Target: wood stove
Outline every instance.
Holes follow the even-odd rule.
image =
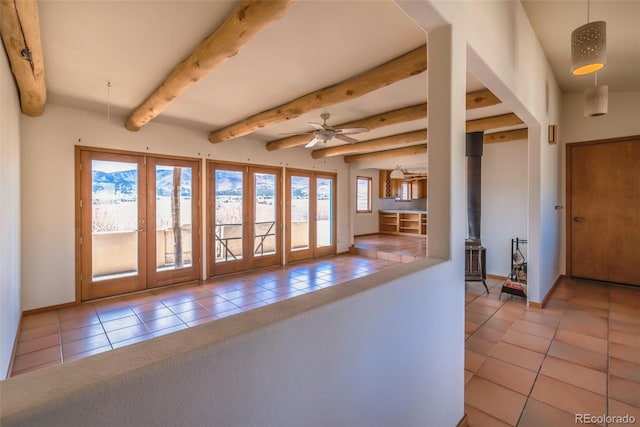
[[[465,244],[465,281],[482,281],[487,293],[489,293],[488,287],[486,283],[486,248],[482,246],[478,245],[471,241],[467,241]]]
[[[468,238],[465,243],[465,281],[481,281],[488,294],[489,292],[486,282],[486,249],[482,246],[480,237],[481,215],[481,160],[483,152],[483,132],[466,133],[467,178],[467,200]]]

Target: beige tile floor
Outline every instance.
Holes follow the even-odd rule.
[[[465,356],[465,407],[470,427],[505,426],[534,427],[559,427],[576,425],[575,414],[607,415],[618,416],[631,415],[640,425],[640,288],[606,285],[592,282],[564,279],[558,284],[545,308],[539,309],[526,306],[524,299],[503,294],[499,301],[501,280],[489,280],[490,294],[486,294],[480,283],[466,283]]]

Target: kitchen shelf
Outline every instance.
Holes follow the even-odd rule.
[[[379,232],[382,233],[392,234],[415,235],[422,236],[427,234],[427,214],[413,211],[404,211],[400,210],[395,212],[379,212]]]

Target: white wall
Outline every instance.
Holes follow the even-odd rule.
[[[462,306],[461,294],[448,280],[448,268],[445,262],[422,271],[429,261],[423,260],[423,265],[407,265],[384,277],[385,284],[370,277],[362,278],[342,287],[330,288],[145,342],[14,378],[1,383],[0,424],[5,427],[21,425],[70,426],[258,426],[367,426],[454,426],[462,417],[462,353],[452,356],[449,349],[461,346],[463,334],[462,321],[454,320],[455,330],[451,326],[451,309],[455,300]]]
[[[529,256],[528,263],[529,301],[541,302],[561,273],[559,264],[560,252],[560,229],[562,217],[555,207],[560,201],[560,146],[547,144],[547,125],[559,122],[560,110],[560,90],[521,3],[516,1],[489,0],[480,2],[461,2],[442,0],[428,1],[441,17],[460,31],[468,47],[467,69],[527,124],[529,130],[528,145],[528,205],[529,211],[527,229]],[[413,16],[428,21],[433,19],[421,1],[400,0],[401,6]]]
[[[105,115],[54,105],[48,105],[44,115],[37,118],[25,118],[22,122],[22,268],[23,293],[22,310],[28,310],[75,301],[74,192],[74,146],[78,145],[174,155],[223,160],[327,171],[338,173],[337,196],[338,210],[337,251],[348,251],[349,209],[349,172],[342,159],[313,160],[304,149],[286,150],[282,152],[267,152],[262,143],[241,139],[213,145],[207,141],[207,132],[152,122],[136,133],[125,130],[122,118],[111,116],[110,122]],[[202,173],[202,187],[205,192],[205,174]],[[206,248],[203,241],[203,256]]]
[[[20,107],[17,89],[3,45],[0,55],[0,378],[4,378],[7,373],[20,318],[20,173]]]
[[[640,91],[634,92],[609,92],[608,113],[602,116],[585,118],[583,114],[584,97],[583,93],[571,93],[563,95],[562,104],[562,120],[559,126],[559,133],[560,141],[565,144],[634,135],[640,135]]]
[[[378,232],[378,212],[380,199],[379,198],[379,171],[376,169],[359,169],[351,171],[352,180],[351,187],[353,204],[351,210],[351,216],[353,223],[353,235],[355,236],[376,233]],[[371,203],[372,213],[356,213],[356,180],[358,176],[372,178],[371,183]]]
[[[511,268],[510,256],[511,248],[511,239],[517,237],[523,239],[527,239],[528,207],[528,182],[527,139],[505,143],[493,144],[485,144],[482,160],[482,200],[481,233],[482,243],[487,249],[487,273],[506,277]]]

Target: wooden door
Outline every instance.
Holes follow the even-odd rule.
[[[155,287],[198,280],[201,272],[200,241],[200,211],[199,207],[200,193],[200,162],[196,160],[158,158],[150,157],[147,161],[147,190],[150,197],[147,197],[147,245],[148,287]]]
[[[336,254],[336,174],[331,174],[291,169],[287,169],[286,174],[287,213],[286,230],[287,263],[322,256]]]
[[[568,265],[571,276],[575,277],[640,286],[640,203],[640,137],[598,142],[568,145],[567,188],[569,205],[568,218]]]
[[[158,157],[135,153],[77,147],[78,242],[77,246],[79,271],[78,277],[80,300],[88,300],[122,294],[145,289],[196,280],[200,279],[200,193],[199,189],[200,161],[196,159]]]
[[[208,276],[214,276],[282,264],[281,168],[221,162],[209,162],[208,166],[209,246]]]
[[[82,300],[86,300],[115,295],[145,289],[147,280],[146,257],[147,238],[146,219],[147,199],[145,158],[143,156],[79,150],[79,214],[80,232],[78,241],[80,257],[80,269],[79,280]]]

